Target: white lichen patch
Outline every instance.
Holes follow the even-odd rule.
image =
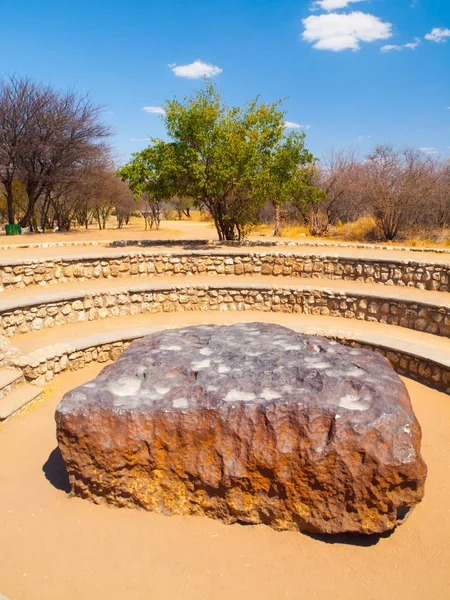
[[[341,377],[341,373],[334,371],[330,369],[331,370],[327,370],[325,374],[329,377],[333,378],[340,377]]]
[[[293,387],[291,385],[287,384],[281,388],[283,392],[291,393],[293,391]]]
[[[288,350],[286,351],[293,350],[298,351],[302,349],[302,347],[301,345],[285,343],[283,344],[282,342],[281,347],[282,345],[283,349]]]
[[[206,347],[201,349],[200,349],[199,353],[202,355],[207,356],[211,355],[213,352],[210,348]]]
[[[210,359],[206,359],[202,361],[193,362],[192,365],[193,369],[198,370],[205,369],[209,367],[210,367],[211,362]]]
[[[350,410],[362,411],[367,410],[368,406],[359,396],[351,394],[347,394],[339,399],[338,405],[342,408]]]
[[[218,366],[218,373],[221,374],[227,373],[230,372],[231,368],[227,366],[222,364]]]
[[[189,407],[189,403],[187,399],[185,398],[177,398],[173,400],[172,403],[173,408],[184,409]]]
[[[320,362],[312,362],[311,365],[314,368],[320,370],[327,369],[331,367],[330,363],[324,362],[322,362],[318,361]]]
[[[364,370],[356,366],[346,371],[345,375],[351,377],[360,377],[364,375]]]
[[[170,351],[181,351],[182,349],[182,347],[178,345],[166,345],[160,347],[161,350]]]
[[[156,392],[159,394],[163,395],[167,394],[170,390],[170,388],[155,387]]]
[[[250,402],[256,399],[256,394],[252,392],[245,392],[237,389],[233,389],[228,392],[225,398],[225,401],[230,402],[242,401],[245,402]]]
[[[141,380],[133,377],[121,377],[116,381],[109,384],[108,387],[109,391],[115,395],[120,397],[131,396],[137,394],[141,387]]]
[[[268,401],[280,398],[281,394],[273,390],[269,389],[265,389],[260,393],[260,397],[267,401]]]

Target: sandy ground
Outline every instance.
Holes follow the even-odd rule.
[[[100,230],[95,226],[91,226],[88,230],[82,229],[72,230],[68,232],[29,234],[18,236],[5,236],[4,231],[0,231],[0,244],[42,243],[47,242],[88,241],[139,239],[171,239],[175,238],[184,239],[218,239],[215,228],[212,222],[167,220],[161,221],[161,226],[159,230],[151,229],[145,230],[143,220],[131,221],[131,224],[120,229],[109,226],[104,230]]]
[[[268,600],[291,599],[373,600],[399,598],[439,600],[449,598],[450,530],[450,402],[447,396],[405,379],[423,430],[423,454],[429,468],[425,499],[406,522],[389,537],[379,539],[363,538],[352,544],[347,538],[322,540],[290,532],[276,532],[265,526],[226,526],[211,519],[192,517],[165,517],[143,511],[97,506],[87,501],[69,497],[64,490],[65,481],[56,453],[54,410],[63,393],[78,384],[96,376],[101,367],[97,366],[63,375],[49,391],[44,402],[24,415],[0,426],[0,592],[12,599],[83,600],[224,599]]]
[[[169,252],[187,247],[186,243],[190,240],[217,240],[216,230],[211,223],[191,221],[163,221],[160,230],[144,231],[142,227],[130,226],[120,230],[114,229],[101,230],[95,229],[52,234],[38,234],[22,236],[0,236],[0,245],[8,244],[13,245],[36,243],[80,241],[90,241],[103,242],[105,246],[75,246],[40,248],[10,248],[6,250],[0,250],[0,259],[41,258],[78,255],[114,254],[118,252],[138,252],[147,251],[151,253],[156,251]],[[298,246],[256,247],[247,248],[248,251],[279,252],[285,251],[306,254],[338,254],[342,256],[375,257],[379,256],[402,260],[408,259],[423,262],[431,262],[448,263],[450,259],[448,254],[441,254],[430,251],[418,252],[396,250],[394,245],[391,250],[336,247],[330,239],[311,238],[305,241],[323,242],[328,245],[324,247]],[[165,240],[180,241],[180,245],[172,247],[154,247],[145,249],[141,246],[111,247],[106,243],[115,240],[127,241],[143,240]],[[302,238],[291,240],[284,238],[250,236],[251,240],[265,240],[285,242],[294,241],[301,242]],[[228,252],[239,252],[243,249],[226,247]]]

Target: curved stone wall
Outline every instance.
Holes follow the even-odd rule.
[[[112,290],[86,293],[79,290],[68,292],[60,291],[34,302],[32,298],[13,303],[10,308],[4,308],[0,313],[0,334],[11,337],[17,334],[51,328],[84,321],[92,321],[119,316],[165,312],[196,311],[194,310],[284,312],[341,317],[389,324],[446,337],[450,336],[450,307],[446,305],[438,306],[428,303],[334,291],[322,288],[267,285],[260,283],[251,284],[247,281],[239,285],[215,285],[163,286],[159,287],[155,282]]]
[[[145,252],[63,257],[51,259],[0,260],[0,289],[21,288],[34,285],[48,285],[71,281],[87,281],[97,279],[116,279],[122,277],[132,277],[141,278],[176,275],[260,275],[308,278],[340,279],[388,285],[405,286],[428,290],[449,291],[450,264],[409,261],[393,261],[388,258],[384,259],[355,258],[333,255],[303,255],[295,253],[255,253],[247,251],[231,252],[221,250],[217,251],[182,251],[169,253],[151,253]]]

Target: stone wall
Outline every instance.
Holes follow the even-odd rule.
[[[144,278],[158,276],[181,275],[263,275],[306,278],[340,279],[389,285],[406,286],[430,290],[449,291],[450,265],[410,261],[373,260],[369,259],[318,255],[314,256],[304,256],[293,253],[256,253],[248,252],[230,253],[224,250],[213,252],[197,251],[168,253],[121,253],[99,257],[68,257],[49,260],[31,259],[22,261],[4,260],[0,261],[0,289],[20,288],[32,285],[47,285],[70,281],[87,281],[100,278],[115,279],[122,277]]]
[[[14,365],[22,370],[26,379],[36,385],[42,386],[53,380],[58,374],[67,370],[78,370],[90,365],[92,362],[105,363],[109,361],[115,361],[120,355],[130,344],[130,340],[120,340],[112,343],[101,344],[78,350],[72,349],[67,345],[61,344],[60,347],[49,348],[47,353],[41,351],[17,358],[13,362]]]
[[[0,333],[7,337],[84,321],[92,321],[112,317],[163,312],[175,312],[205,310],[282,312],[321,315],[363,320],[395,325],[442,336],[450,336],[450,308],[415,302],[334,292],[330,290],[284,286],[275,286],[258,283],[253,286],[230,286],[205,285],[163,288],[154,287],[150,290],[135,289],[118,289],[61,300],[55,294],[55,300],[40,304],[19,306],[0,312]]]
[[[48,348],[46,352],[40,351],[14,359],[14,364],[23,371],[25,378],[32,383],[42,386],[51,381],[60,373],[67,370],[79,370],[89,365],[93,362],[103,363],[116,360],[120,355],[130,344],[132,340],[129,339],[100,344],[76,350],[62,343],[60,347]],[[412,378],[432,387],[448,393],[450,392],[450,368],[422,357],[418,357],[401,351],[353,340],[332,337],[338,342],[352,347],[365,348],[377,351],[386,356],[398,373]]]

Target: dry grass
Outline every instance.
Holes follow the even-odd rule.
[[[312,237],[309,233],[307,226],[303,225],[286,225],[282,227],[282,237],[287,238],[308,237],[308,238]],[[260,224],[251,230],[251,236],[266,236],[270,237],[274,229],[273,225]]]
[[[372,217],[366,216],[350,223],[341,223],[330,227],[327,237],[335,239],[340,239],[345,241],[364,242],[372,242],[381,241],[381,237],[379,229],[375,221]]]
[[[209,214],[203,211],[198,210],[194,209],[190,209],[190,218],[188,218],[183,213],[181,219],[178,218],[178,214],[176,210],[171,210],[167,211],[167,215],[169,220],[176,220],[196,222],[213,222]]]
[[[364,216],[353,222],[334,225],[330,226],[326,235],[321,237],[315,237],[311,236],[306,225],[286,225],[282,227],[282,237],[294,239],[301,238],[307,240],[326,241],[355,242],[397,246],[420,247],[426,248],[433,247],[441,247],[446,248],[450,247],[450,230],[444,230],[440,229],[429,231],[407,230],[394,241],[386,241],[383,237],[381,232],[374,219],[369,216]],[[273,229],[273,225],[260,225],[252,230],[251,235],[256,236],[271,236]]]

